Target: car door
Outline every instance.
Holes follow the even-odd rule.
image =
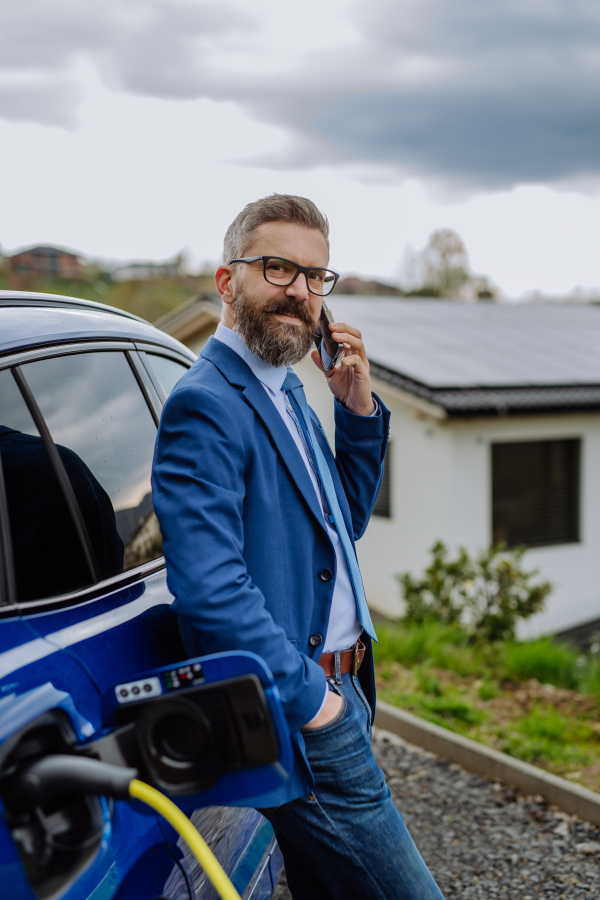
[[[89,739],[101,729],[100,697],[111,683],[152,667],[179,661],[184,655],[166,584],[159,532],[151,506],[150,475],[159,401],[131,343],[91,343],[28,353],[4,360],[0,375],[0,458],[3,480],[3,602],[0,611],[0,767],[29,744],[51,753]],[[16,882],[11,897],[45,896],[50,889],[59,896],[88,896],[101,885],[107,897],[133,890],[131,896],[152,897],[165,882],[173,866],[164,834],[153,817],[142,816],[125,803],[112,815],[105,800],[87,797],[67,808],[55,809],[41,821],[13,822],[5,815],[0,825],[0,848],[7,853],[19,847],[29,878],[15,861],[9,868]]]
[[[35,693],[35,711],[41,719],[50,708],[63,708],[77,724],[73,740],[86,740],[100,729],[99,696],[117,681],[127,681],[139,672],[184,659],[175,617],[170,613],[160,535],[151,500],[150,471],[160,405],[186,365],[172,353],[149,353],[144,361],[129,342],[89,343],[22,355],[0,370],[0,456],[5,479],[6,511],[12,543],[13,584],[6,582],[0,648],[0,693],[14,698],[7,734],[26,718],[23,708]],[[112,835],[107,854],[98,853],[85,879],[113,879],[119,897],[144,897],[142,885],[164,883],[174,865],[154,820],[138,816],[134,826],[129,807],[118,816],[105,818]],[[254,811],[240,811],[229,818],[228,858],[230,872],[253,843],[255,851],[265,843],[265,826]],[[80,869],[73,865],[67,874],[72,882]],[[215,810],[213,827],[224,815]]]
[[[39,557],[19,556],[16,568],[17,598],[24,622],[33,633],[68,651],[83,664],[101,691],[139,671],[181,660],[183,651],[175,618],[170,612],[171,597],[166,586],[161,537],[152,503],[150,479],[158,413],[152,401],[149,379],[144,382],[134,349],[129,344],[104,346],[100,343],[66,349],[61,353],[25,360],[10,371],[28,405],[28,411],[42,439],[54,453],[54,464],[67,501],[78,512],[74,518],[79,541],[73,540],[67,555],[64,543],[39,565]],[[38,516],[43,495],[38,494]]]

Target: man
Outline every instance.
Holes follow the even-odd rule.
[[[324,295],[338,278],[329,266],[328,222],[309,199],[276,194],[248,205],[235,219],[225,236],[224,263],[216,272],[216,284],[223,302],[222,322],[188,374],[181,379],[165,406],[160,426],[153,477],[154,501],[163,536],[168,578],[189,655],[239,649],[255,652],[267,662],[277,681],[295,751],[295,765],[286,786],[253,802],[274,825],[294,899],[439,900],[442,896],[411,840],[369,747],[375,696],[370,636],[374,635],[352,543],[364,533],[380,486],[390,413],[371,391],[368,360],[359,330],[341,322],[330,326],[333,339],[345,346],[340,366],[326,373],[316,350],[311,353],[335,399],[336,447],[335,459],[317,417],[307,408],[301,384],[289,366],[301,360],[313,345]]]

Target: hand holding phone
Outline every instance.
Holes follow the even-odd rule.
[[[330,371],[336,366],[343,354],[344,350],[344,345],[333,340],[329,325],[334,322],[333,316],[324,299],[319,321],[319,331],[315,339],[315,344],[319,353],[323,366],[326,371]]]

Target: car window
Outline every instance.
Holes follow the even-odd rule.
[[[90,572],[83,553],[79,536],[49,456],[10,370],[2,370],[0,374],[0,461],[3,471],[13,556],[17,601],[25,602],[66,593],[88,585],[91,581]],[[78,463],[60,448],[59,453],[67,469],[75,470]],[[93,502],[91,497],[84,509],[87,513]]]
[[[161,536],[153,509],[150,480],[156,426],[124,353],[117,351],[103,351],[77,354],[38,361],[22,366],[22,370],[42,412],[54,441],[76,455],[106,496],[111,507],[96,516],[96,538],[101,558],[97,561],[101,577],[107,577],[160,556],[162,552]],[[115,548],[118,541],[123,543],[122,559],[117,559]],[[70,472],[71,480],[75,488],[75,474]],[[109,521],[114,510],[114,525]]]
[[[153,372],[157,377],[161,384],[167,396],[169,395],[181,377],[187,372],[189,367],[170,358],[148,353],[146,358],[152,368]]]

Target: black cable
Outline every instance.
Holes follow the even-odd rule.
[[[165,833],[162,819],[157,814],[156,819],[164,840],[168,855],[180,870],[185,882],[188,893],[189,900],[195,900],[187,874],[181,860],[177,859],[174,853],[171,849],[170,843]]]

